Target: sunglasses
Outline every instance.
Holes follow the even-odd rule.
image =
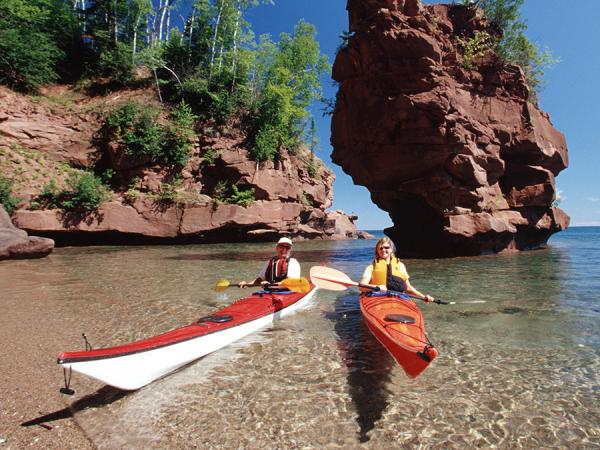
[[[389,246],[382,246],[378,248],[382,249],[389,250],[392,248]]]
[[[279,244],[278,246],[277,244],[277,247],[289,249],[291,249],[291,246],[287,245],[283,245]]]

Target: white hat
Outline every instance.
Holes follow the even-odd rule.
[[[293,245],[292,240],[286,237],[282,237],[282,239],[281,237],[277,243],[277,245],[287,245],[291,246]]]

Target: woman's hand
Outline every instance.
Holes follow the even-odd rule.
[[[242,288],[246,288],[248,285],[249,284],[245,281],[241,281],[238,283],[238,287]]]
[[[387,292],[387,290],[388,290],[386,285],[379,285],[376,287],[378,287],[380,292]]]

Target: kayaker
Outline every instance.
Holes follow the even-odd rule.
[[[298,261],[290,256],[293,244],[291,239],[282,236],[277,243],[276,248],[276,255],[268,260],[259,274],[257,278],[250,282],[244,281],[239,281],[238,286],[242,288],[249,286],[255,286],[261,284],[276,284],[287,278],[300,278],[301,274],[301,269]]]
[[[375,248],[375,258],[373,262],[365,268],[360,283],[378,286],[381,291],[385,291],[389,290],[399,292],[404,292],[410,295],[421,298],[426,302],[430,302],[434,300],[432,296],[423,294],[416,289],[411,285],[405,265],[395,255],[395,248],[393,242],[386,236],[377,241]]]

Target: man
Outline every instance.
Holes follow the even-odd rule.
[[[290,257],[292,246],[292,240],[286,237],[281,237],[277,243],[276,248],[277,255],[267,261],[257,278],[250,282],[240,281],[238,286],[243,288],[247,286],[271,284],[277,284],[287,278],[300,278],[301,274],[301,269],[297,260]]]

